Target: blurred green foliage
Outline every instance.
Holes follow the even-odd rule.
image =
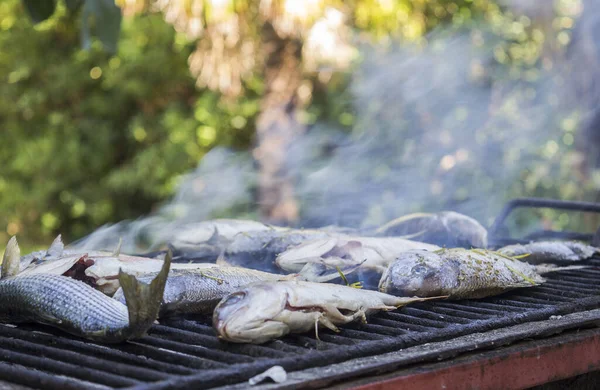
[[[0,2],[0,74],[3,78],[0,93],[0,125],[3,131],[0,152],[0,242],[6,241],[8,235],[19,234],[22,245],[45,243],[60,231],[69,240],[79,237],[107,222],[136,217],[150,211],[153,205],[172,194],[179,175],[195,167],[206,151],[215,145],[246,147],[252,137],[254,118],[258,110],[258,97],[262,87],[259,79],[248,83],[246,96],[234,101],[222,100],[212,92],[198,91],[188,69],[187,58],[192,49],[158,14],[124,20],[118,54],[110,56],[95,42],[88,51],[80,50],[79,39],[80,20],[60,6],[51,18],[33,27],[19,0]]]
[[[0,3],[0,75],[4,84],[0,91],[0,124],[3,136],[0,151],[0,243],[17,232],[26,247],[48,242],[60,231],[68,241],[83,236],[102,224],[140,216],[173,194],[180,176],[194,167],[208,150],[218,144],[245,150],[251,143],[264,87],[259,72],[244,80],[243,94],[235,98],[224,98],[217,93],[197,88],[196,81],[190,76],[188,57],[197,47],[166,22],[161,14],[144,13],[123,19],[116,54],[108,54],[100,43],[91,39],[87,50],[80,50],[80,38],[85,26],[80,15],[70,13],[60,0],[51,18],[33,26],[21,0],[6,0]],[[460,29],[482,17],[490,28],[484,32],[474,28],[473,40],[494,41],[494,64],[470,64],[474,82],[493,83],[495,78],[508,78],[535,84],[541,68],[549,66],[542,52],[550,39],[525,16],[517,16],[503,10],[492,0],[407,0],[397,1],[363,0],[351,2],[353,27],[370,32],[381,42],[390,41],[389,35],[421,44],[428,43],[423,35],[443,22]],[[548,121],[561,124],[554,128],[555,140],[539,146],[539,159],[523,171],[522,178],[507,191],[514,195],[542,195],[563,198],[581,198],[581,180],[573,175],[573,134],[578,119],[576,115],[557,113]],[[333,72],[325,81],[318,75],[308,75],[312,85],[312,99],[303,116],[307,123],[323,120],[360,133],[366,124],[357,123],[346,74]],[[400,122],[384,105],[372,113],[382,127],[389,126],[397,141],[399,128],[406,128],[407,139],[424,129],[444,130],[434,122],[421,128],[407,126],[414,113],[405,112]],[[481,131],[481,137],[494,137],[502,127],[524,118],[517,108],[522,101],[535,101],[536,93],[512,98],[503,95],[501,106],[492,108],[505,111],[505,122]],[[447,182],[460,182],[460,177],[447,173],[460,159],[461,145],[452,145],[439,162],[441,170],[432,177],[431,194],[439,193]],[[568,43],[573,16],[566,11],[574,0],[556,1],[559,13],[551,41],[559,42],[559,50]],[[518,150],[505,150],[506,165],[520,165]],[[365,210],[374,220],[383,221],[389,213]],[[456,117],[470,116],[469,107],[456,106]],[[459,202],[467,196],[458,185],[453,200]],[[472,163],[469,175],[478,174],[483,168]],[[411,141],[403,144],[405,155],[410,155]],[[492,180],[483,169],[481,184]],[[421,112],[419,120],[426,122],[429,113]],[[416,203],[415,208],[432,206]]]

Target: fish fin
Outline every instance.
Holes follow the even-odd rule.
[[[55,260],[49,261],[44,261],[24,269],[20,273],[20,275],[46,274],[63,275],[68,271],[77,263],[81,260],[85,261],[87,258],[87,254],[68,257],[61,257]]]
[[[576,270],[590,268],[595,268],[594,266],[584,265],[561,266],[559,266],[552,264],[539,264],[535,266],[536,271],[540,274],[544,274],[553,272],[557,272],[571,270]]]
[[[62,255],[64,251],[64,243],[63,243],[61,234],[59,234],[53,241],[52,243],[48,249],[46,255],[52,257],[57,257]]]
[[[119,270],[119,281],[124,294],[129,316],[128,338],[135,338],[143,336],[158,317],[159,311],[163,298],[164,290],[170,267],[172,258],[172,254],[170,250],[165,257],[163,265],[161,270],[153,280],[148,284],[137,280],[135,276],[131,275]]]
[[[20,249],[15,235],[8,242],[7,246],[4,253],[3,260],[1,265],[0,274],[0,278],[5,278],[15,276],[19,273],[20,265]]]
[[[297,275],[299,279],[314,282],[319,282],[321,283],[330,281],[341,277],[341,275],[346,275],[353,272],[361,266],[362,262],[359,264],[354,264],[350,266],[342,268],[330,266],[322,262],[316,263],[306,263]]]
[[[429,218],[435,215],[431,213],[412,213],[395,219],[383,225],[374,231],[377,234],[383,234],[389,229],[393,227],[403,223],[414,219],[423,218]]]
[[[432,300],[441,299],[445,299],[449,297],[449,296],[445,295],[447,296],[424,297],[396,297],[399,299],[395,302],[394,306],[391,306],[391,310],[404,306],[411,303]],[[376,309],[386,310],[390,310],[390,306],[386,305],[382,305],[384,306]]]
[[[120,254],[123,240],[122,241],[122,237],[119,237],[119,241],[115,249],[111,255],[118,258]]]
[[[214,231],[210,238],[204,242],[206,243],[204,244],[218,245],[219,243],[219,239],[220,235],[217,227],[215,225],[214,230]]]
[[[514,282],[503,287],[507,290],[519,288],[533,287],[541,284],[541,282],[535,281],[522,281],[518,282]]]
[[[335,332],[339,332],[339,328],[325,315],[324,314],[320,314],[316,319],[315,329],[317,333],[318,326],[319,324]]]
[[[62,324],[63,321],[47,312],[38,311],[36,314],[37,317],[39,317],[39,321],[42,323],[49,325],[57,325]]]
[[[227,261],[225,257],[225,250],[222,250],[219,255],[216,261],[216,264],[220,266],[227,267],[231,267],[233,266],[229,263]]]

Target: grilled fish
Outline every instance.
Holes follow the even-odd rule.
[[[149,284],[141,283],[134,277],[123,272],[119,272],[119,279],[124,291],[127,305],[110,298],[82,282],[65,276],[48,274],[15,275],[16,272],[4,272],[8,268],[18,269],[18,245],[7,246],[8,257],[6,254],[3,262],[3,276],[0,282],[0,323],[11,323],[35,322],[52,326],[74,335],[105,343],[116,343],[143,336],[156,319],[172,257],[166,256],[161,272]]]
[[[499,249],[498,252],[510,256],[522,257],[522,260],[532,264],[551,263],[572,263],[577,261],[581,261],[589,259],[600,252],[600,249],[595,247],[578,242],[572,241],[553,241],[549,242],[538,242],[522,245],[510,245]]]
[[[462,214],[450,211],[435,213],[416,213],[407,215],[396,219],[387,223],[376,230],[375,234],[379,236],[409,236],[413,239],[442,246],[450,247],[483,248],[487,248],[487,231],[479,222],[472,218]]]
[[[296,277],[296,275],[287,276],[263,272],[256,270],[234,267],[215,267],[210,269],[200,270],[177,270],[171,271],[167,280],[159,316],[164,317],[176,314],[210,314],[218,303],[224,296],[250,284],[262,281],[275,280],[284,280]],[[125,297],[123,289],[118,289],[113,298],[125,304]],[[140,281],[145,282],[152,279],[154,275],[148,275],[139,278]]]
[[[321,263],[331,267],[347,267],[351,265],[359,266],[364,269],[373,269],[381,273],[400,253],[408,250],[419,249],[434,251],[441,248],[435,245],[394,237],[348,237],[333,237],[313,240],[291,248],[277,256],[276,265],[287,271],[298,271],[308,263]]]
[[[223,219],[215,219],[194,223],[190,223],[179,227],[173,230],[169,241],[176,249],[187,249],[198,250],[205,245],[210,252],[211,249],[219,253],[229,241],[239,233],[260,232],[258,231],[284,230],[284,228],[266,224],[260,222],[249,220]]]
[[[126,273],[137,277],[148,274],[157,274],[162,268],[164,260],[120,254],[118,247],[114,252],[98,251],[84,252],[80,250],[66,250],[59,235],[53,242],[48,251],[35,252],[21,258],[19,275],[49,274],[69,276],[87,283],[108,295],[113,295],[120,286],[119,271],[121,270]],[[215,263],[172,263],[171,270],[184,270],[203,269],[215,267]]]
[[[498,294],[511,289],[536,286],[545,282],[544,278],[539,274],[566,268],[551,268],[542,265],[535,266],[498,253],[484,250],[468,250],[460,248],[453,249],[442,249],[436,252],[418,251],[411,251],[401,254],[389,267],[382,276],[379,287],[379,291],[400,296],[417,296],[424,297],[442,295],[447,295],[451,299],[481,298]]]
[[[230,264],[250,268],[258,268],[264,271],[276,273],[282,273],[281,269],[274,263],[277,256],[289,248],[313,239],[336,237],[341,237],[346,235],[334,231],[290,229],[291,230],[281,230],[259,231],[247,233],[240,233],[235,236],[229,244],[224,252],[224,256]],[[303,267],[296,267],[297,271]]]
[[[260,344],[287,334],[305,332],[322,326],[338,332],[338,326],[357,320],[366,321],[366,316],[381,310],[393,310],[401,306],[426,299],[422,298],[403,298],[377,292],[332,284],[295,281],[282,281],[280,282],[263,282],[251,285],[227,296],[220,301],[213,313],[213,325],[217,332],[219,338],[236,343],[253,343]]]

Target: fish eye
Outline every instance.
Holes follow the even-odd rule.
[[[416,265],[418,266],[414,266],[411,270],[411,273],[414,274],[419,275],[423,275],[427,273],[428,271],[427,267],[426,267],[422,265]]]
[[[243,292],[237,292],[232,294],[227,297],[225,302],[223,302],[223,305],[234,305],[238,303],[244,299],[247,293]]]

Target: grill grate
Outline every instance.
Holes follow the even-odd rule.
[[[338,363],[357,358],[376,355],[423,344],[491,330],[526,322],[546,320],[553,315],[561,315],[600,307],[600,258],[588,262],[593,268],[552,273],[547,275],[548,282],[542,286],[519,290],[484,300],[424,302],[393,311],[372,316],[368,324],[355,324],[344,328],[338,333],[322,330],[319,341],[309,334],[295,335],[263,345],[231,345],[217,340],[207,318],[176,318],[152,327],[147,337],[123,345],[106,346],[70,337],[53,328],[29,325],[0,325],[0,380],[32,387],[51,389],[110,388],[142,389],[193,388],[210,388],[243,382],[275,365],[281,365],[289,372]]]

